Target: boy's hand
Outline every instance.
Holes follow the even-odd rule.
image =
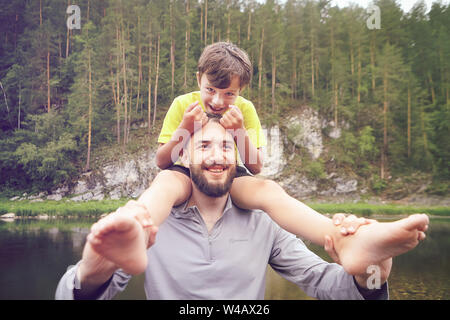
[[[235,130],[244,128],[244,121],[243,116],[241,111],[237,106],[231,105],[230,105],[228,111],[224,113],[221,119],[220,118],[220,122],[225,129],[231,129]]]
[[[350,235],[355,233],[358,228],[362,225],[369,224],[373,222],[375,220],[363,218],[358,218],[354,215],[347,215],[340,213],[334,214],[332,220],[335,226],[341,226],[341,230],[340,231],[342,235]]]
[[[196,129],[200,129],[207,121],[207,116],[205,112],[204,112],[199,104],[198,100],[187,107],[184,113],[182,121],[179,127],[180,128],[187,130],[192,134]]]

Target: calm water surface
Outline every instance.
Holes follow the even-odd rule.
[[[29,219],[10,222],[0,221],[0,299],[53,299],[57,283],[69,265],[73,265],[80,259],[86,236],[93,220],[58,220],[38,221]],[[395,258],[389,282],[391,299],[450,299],[450,219],[432,219],[426,240],[420,244],[415,250]],[[310,299],[295,285],[278,276],[272,269],[268,266],[266,294],[266,299]],[[133,278],[124,292],[118,295],[116,299],[145,299],[143,287],[143,275]],[[323,249],[317,246],[307,244],[310,249],[326,260],[331,261]]]

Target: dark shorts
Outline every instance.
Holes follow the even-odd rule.
[[[166,169],[179,172],[184,174],[189,177],[190,177],[190,169],[180,165],[173,165],[170,167]],[[241,177],[244,176],[251,176],[251,175],[244,166],[237,166],[236,169],[236,174],[235,178]]]

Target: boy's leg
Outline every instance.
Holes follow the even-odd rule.
[[[280,185],[273,181],[249,176],[243,176],[234,179],[231,190],[231,196],[235,204],[240,207],[246,209],[259,209],[264,211],[270,215],[272,219],[284,229],[290,232],[315,243],[322,246],[324,245],[324,237],[333,233],[336,228],[331,219],[327,218],[306,205],[287,194]]]
[[[158,226],[167,218],[170,213],[173,206],[179,205],[188,200],[191,193],[191,186],[190,179],[186,174],[179,171],[169,170],[163,170],[155,177],[151,185],[139,198],[137,202],[145,206],[153,223]],[[138,216],[137,219],[142,223],[146,217]],[[147,224],[143,223],[144,227]]]
[[[101,219],[91,227],[91,231],[87,238],[87,241],[83,258],[88,260],[83,261],[86,268],[92,269],[86,273],[95,273],[99,266],[108,262],[113,263],[117,268],[121,268],[126,272],[130,274],[138,274],[144,272],[147,265],[147,257],[146,248],[154,243],[157,230],[157,226],[152,226],[144,229],[134,217],[131,213],[144,212],[146,209],[141,205],[137,203],[131,203],[117,211]],[[99,259],[87,259],[93,255],[88,252],[91,248],[99,255]],[[101,258],[105,259],[104,262]]]
[[[290,196],[275,182],[248,176],[244,176],[235,179],[232,186],[231,195],[234,203],[244,209],[260,209],[268,213],[274,221],[278,223],[283,229],[314,242],[322,246],[325,244],[325,236],[331,236],[333,243],[342,265],[349,274],[362,274],[369,265],[409,251],[417,245],[418,240],[424,240],[424,233],[428,226],[428,217],[424,215],[414,215],[401,220],[389,223],[373,222],[367,225],[361,225],[354,235],[348,237],[344,237],[330,219],[322,215]]]

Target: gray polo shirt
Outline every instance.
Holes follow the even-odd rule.
[[[264,212],[243,210],[235,206],[229,197],[222,215],[209,233],[197,207],[187,207],[187,203],[173,208],[170,215],[159,228],[155,244],[147,250],[149,264],[145,273],[145,292],[148,299],[241,299],[245,300],[264,299],[267,264],[283,277],[299,286],[307,295],[320,299],[363,299],[351,275],[347,274],[340,265],[326,262],[306,248],[302,241],[281,228]],[[131,277],[119,269],[106,284],[99,289],[96,299],[111,299],[114,295],[123,290]],[[79,263],[64,274],[58,285],[55,299],[74,299],[73,288],[77,286],[75,274]],[[387,284],[377,294],[377,299],[388,299]]]

